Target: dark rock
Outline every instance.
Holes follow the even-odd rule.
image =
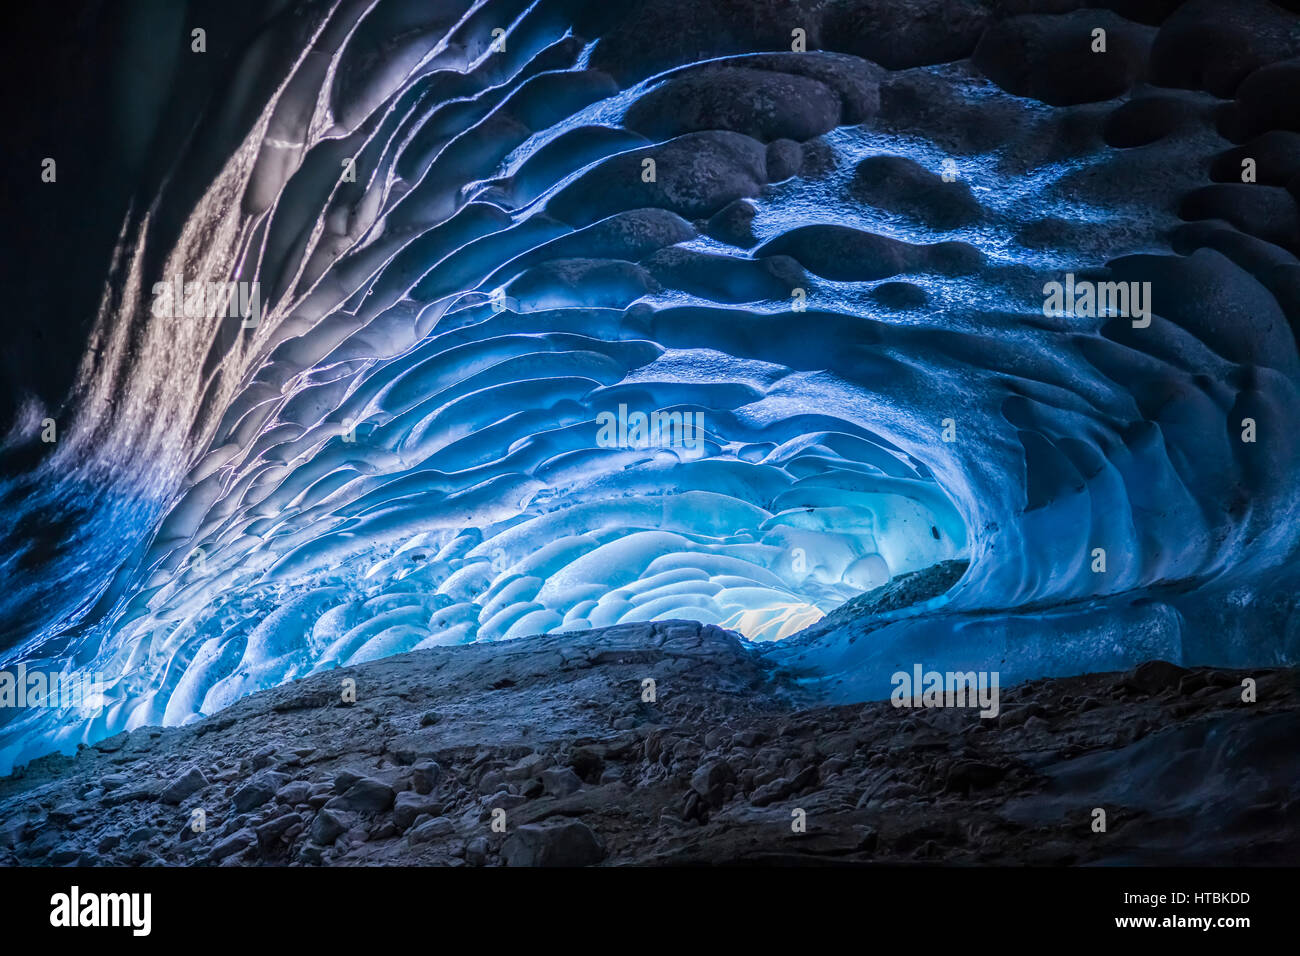
[[[159,834],[159,829],[152,827],[142,827],[134,830],[127,834],[123,841],[124,844],[131,845],[147,842]]]
[[[323,862],[323,854],[320,846],[310,843],[305,843],[300,848],[297,857],[298,861],[306,865],[318,865]]]
[[[335,775],[332,787],[334,794],[343,794],[355,784],[366,777],[366,775],[352,770],[342,770]]]
[[[331,845],[345,832],[353,825],[354,818],[349,814],[327,808],[321,810],[314,819],[310,828],[310,837],[313,842],[322,846]]]
[[[413,787],[417,793],[428,794],[436,787],[441,775],[441,767],[436,761],[423,761],[413,765],[411,778]]]
[[[56,826],[66,826],[76,819],[83,809],[80,805],[72,803],[58,805],[49,811],[46,817],[47,821]]]
[[[235,792],[232,798],[232,804],[236,813],[242,814],[262,806],[274,797],[277,791],[291,780],[286,774],[273,771],[264,771],[257,774]]]
[[[569,764],[578,776],[587,782],[592,782],[597,779],[604,768],[605,748],[599,745],[580,745],[572,748],[569,757]]]
[[[271,819],[259,826],[255,830],[259,845],[266,846],[274,843],[293,826],[302,821],[297,812],[288,811]]]
[[[817,778],[817,768],[809,766],[791,776],[778,778],[758,787],[750,796],[751,805],[762,807],[796,794],[814,784]]]
[[[393,806],[396,794],[392,787],[375,778],[364,778],[354,783],[345,793],[332,799],[325,805],[329,808],[358,811],[371,813],[384,811]]]
[[[250,828],[244,828],[239,830],[217,843],[210,852],[210,859],[214,861],[220,861],[242,852],[256,843],[256,833]]]
[[[96,742],[92,747],[102,753],[115,753],[121,750],[127,741],[128,732],[122,732]]]
[[[179,777],[172,782],[161,794],[160,800],[165,803],[173,805],[178,805],[190,796],[200,791],[209,785],[209,781],[203,771],[197,767],[191,766]]]
[[[559,819],[523,825],[508,837],[502,848],[502,860],[508,866],[552,866],[567,867],[592,865],[604,859],[605,849],[590,827],[578,820]]]
[[[429,795],[423,795],[413,792],[404,792],[397,795],[393,809],[393,822],[398,832],[403,832],[410,828],[419,817],[426,814],[432,817],[440,816],[443,812],[443,806],[441,802]]]
[[[533,753],[527,755],[501,771],[502,777],[505,781],[517,782],[529,779],[538,775],[547,762],[547,758],[543,755],[538,753]]]
[[[1157,694],[1167,690],[1176,689],[1187,671],[1183,668],[1168,662],[1159,660],[1153,660],[1142,663],[1126,676],[1125,683],[1144,693]]]
[[[108,807],[118,806],[127,803],[157,800],[163,788],[161,781],[148,781],[138,786],[130,786],[106,793],[101,799],[101,805]]]
[[[479,836],[468,841],[465,848],[465,859],[467,864],[474,866],[481,866],[486,865],[489,846],[488,841],[485,837]]]
[[[503,772],[497,768],[486,772],[480,777],[477,786],[478,791],[483,794],[491,794],[495,793],[502,788],[506,781]]]
[[[728,784],[734,783],[736,778],[732,767],[724,760],[711,760],[701,765],[691,777],[691,788],[712,807],[720,807],[724,801],[724,787]]]
[[[308,781],[296,780],[286,784],[275,793],[275,803],[295,806],[307,803],[312,791],[312,786]]]
[[[970,791],[988,788],[1001,781],[1008,772],[1007,768],[975,760],[957,760],[948,769],[945,782],[946,790],[966,793]]]
[[[418,823],[406,832],[406,838],[413,843],[427,843],[451,835],[454,831],[454,826],[451,820],[444,816],[440,816]]]
[[[123,773],[107,774],[106,776],[100,778],[100,784],[105,792],[107,792],[118,789],[130,783],[132,779],[130,775]]]

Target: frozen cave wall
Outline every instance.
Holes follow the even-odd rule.
[[[1300,269],[1300,15],[1269,2],[1224,3],[932,1],[413,3],[270,4],[254,27],[213,6],[149,25],[182,54],[151,61],[165,116],[189,115],[186,136],[161,125],[116,243],[102,300],[61,403],[10,394],[0,494],[17,517],[0,560],[10,591],[0,604],[4,664],[103,673],[108,706],[94,719],[41,710],[0,716],[0,765],[144,724],[189,722],[251,692],[323,669],[421,648],[678,617],[733,627],[840,700],[888,695],[888,673],[913,661],[1001,669],[1004,680],[1122,666],[1149,657],[1223,664],[1295,660],[1300,648],[1288,562],[1296,546]],[[159,295],[175,281],[258,283],[258,320],[168,313]],[[1133,283],[1149,292],[1147,318],[1044,308],[1048,283]],[[700,424],[674,441],[640,441],[607,424],[642,412]],[[870,592],[884,585],[917,593],[884,611]],[[208,53],[189,54],[189,29],[207,24]],[[54,446],[36,445],[47,414],[63,429]]]

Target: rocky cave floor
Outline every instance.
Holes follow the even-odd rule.
[[[268,865],[887,864],[1279,864],[1300,862],[1300,673],[1295,668],[1235,672],[1148,662],[1131,671],[1038,681],[1002,690],[1000,716],[981,719],[975,709],[902,709],[885,702],[817,707],[794,679],[725,630],[682,621],[421,652],[324,673],[249,697],[224,711],[183,728],[144,728],[36,761],[0,781],[0,863],[11,865]],[[1243,703],[1241,680],[1256,680],[1257,702]],[[356,681],[356,703],[343,702],[344,679]],[[1094,832],[1094,807],[1106,810],[1106,832]],[[655,680],[655,703],[642,702],[644,679]],[[794,832],[798,808],[806,813],[806,832]],[[493,831],[495,810],[504,811],[504,832]]]

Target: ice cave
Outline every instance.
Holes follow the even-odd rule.
[[[1294,554],[1300,539],[1300,211],[1300,23],[1293,4],[1176,2],[1036,3],[821,0],[615,4],[577,0],[334,1],[210,4],[103,15],[126,49],[97,98],[117,132],[95,144],[104,179],[67,186],[67,204],[94,190],[113,228],[66,233],[62,264],[22,278],[0,367],[0,668],[103,677],[96,708],[0,708],[0,771],[142,727],[185,727],[266,689],[419,649],[521,642],[646,622],[692,621],[732,631],[829,705],[887,699],[893,671],[925,666],[999,671],[1004,683],[1126,669],[1149,659],[1221,667],[1295,665],[1300,657]],[[75,209],[35,217],[25,256],[46,256]],[[1078,289],[1104,286],[1120,308],[1078,308]],[[60,184],[85,172],[65,150]]]

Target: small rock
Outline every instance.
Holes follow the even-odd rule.
[[[750,803],[755,806],[765,806],[799,792],[816,782],[817,767],[809,766],[788,777],[782,777],[758,787],[750,796]]]
[[[350,810],[365,812],[381,812],[393,806],[396,794],[392,787],[375,778],[364,778],[356,782],[343,794],[331,800],[326,804],[327,808]]]
[[[605,858],[605,850],[593,831],[584,823],[579,820],[564,818],[520,826],[506,841],[502,848],[502,858],[507,866],[557,866],[564,867],[593,865]]]
[[[691,778],[691,788],[708,804],[713,807],[720,807],[724,801],[723,790],[727,784],[735,782],[735,775],[730,765],[724,760],[712,760],[704,763],[695,771]]]
[[[202,770],[195,766],[191,766],[179,777],[172,782],[162,793],[160,797],[162,802],[173,805],[178,805],[190,796],[208,786],[209,782]]]
[[[232,803],[236,813],[241,814],[257,808],[268,802],[290,779],[287,774],[271,771],[263,771],[252,778],[233,794]]]
[[[533,753],[524,757],[511,766],[501,771],[502,775],[506,781],[515,782],[526,780],[537,775],[546,762],[546,758],[542,754]]]
[[[704,745],[706,749],[711,750],[729,741],[733,738],[735,732],[730,726],[724,726],[712,729],[705,734],[704,739]]]
[[[1158,694],[1166,690],[1176,689],[1184,676],[1188,673],[1186,669],[1162,660],[1151,660],[1138,665],[1124,680],[1127,685],[1149,694]]]
[[[412,767],[412,785],[417,793],[424,794],[430,793],[437,784],[441,776],[441,767],[437,762],[430,760],[417,763]]]
[[[297,859],[302,863],[308,865],[316,865],[322,863],[322,851],[320,847],[311,843],[304,843],[298,852]]]
[[[503,790],[484,799],[485,805],[491,808],[512,809],[526,803],[528,798],[522,794],[514,794]]]
[[[74,803],[64,803],[50,810],[47,815],[47,820],[52,824],[59,826],[65,826],[73,821],[81,811],[81,807]]]
[[[292,806],[306,804],[312,792],[312,786],[308,781],[298,781],[292,781],[277,791],[274,798],[276,803]]]
[[[1050,730],[1050,725],[1048,721],[1042,717],[1038,716],[1031,716],[1024,722],[1024,729],[1030,733],[1046,732]]]
[[[101,799],[101,804],[106,807],[117,806],[131,802],[156,800],[162,788],[157,781],[150,781],[139,785],[124,788],[106,793]]]
[[[821,779],[826,780],[839,773],[849,766],[850,761],[846,757],[840,756],[832,756],[823,761],[820,766],[819,773]]]
[[[336,794],[343,794],[356,783],[365,778],[364,774],[359,773],[349,770],[343,770],[336,774],[333,783],[333,792]]]
[[[489,845],[485,837],[479,836],[469,841],[465,848],[465,861],[471,866],[481,866],[486,865]]]
[[[113,753],[121,750],[126,742],[128,736],[127,732],[123,731],[113,736],[99,741],[92,745],[97,750],[103,753]]]
[[[133,845],[147,842],[160,833],[156,828],[150,827],[140,827],[128,833],[122,842],[127,845]]]
[[[548,795],[562,797],[576,792],[582,788],[583,780],[569,767],[553,768],[543,771],[541,777],[544,789]]]
[[[247,827],[237,831],[215,845],[210,852],[210,858],[214,861],[220,861],[239,853],[256,843],[256,834],[252,829]]]
[[[428,842],[449,835],[455,830],[451,820],[444,816],[440,816],[421,823],[407,831],[406,836],[412,843],[419,843]]]
[[[337,838],[349,829],[352,824],[351,815],[329,809],[323,809],[316,816],[310,830],[310,837],[313,842],[322,846],[327,846],[333,844]]]
[[[569,759],[569,764],[582,779],[588,781],[598,779],[599,775],[604,768],[605,749],[597,745],[582,745],[571,748]],[[649,739],[646,746],[650,747]]]
[[[415,792],[407,791],[397,795],[393,809],[394,817],[393,822],[398,832],[403,832],[410,828],[421,815],[427,814],[434,817],[441,815],[443,811],[442,803],[429,795],[422,795]]]
[[[478,784],[478,789],[481,794],[491,794],[497,792],[505,782],[504,774],[498,770],[489,770],[480,777]]]
[[[984,789],[997,783],[1007,774],[1007,768],[973,760],[957,760],[948,769],[946,780],[946,789],[950,791],[965,792],[976,789]]]
[[[274,842],[293,826],[302,821],[297,812],[289,811],[270,820],[255,829],[259,844],[264,846]]]

